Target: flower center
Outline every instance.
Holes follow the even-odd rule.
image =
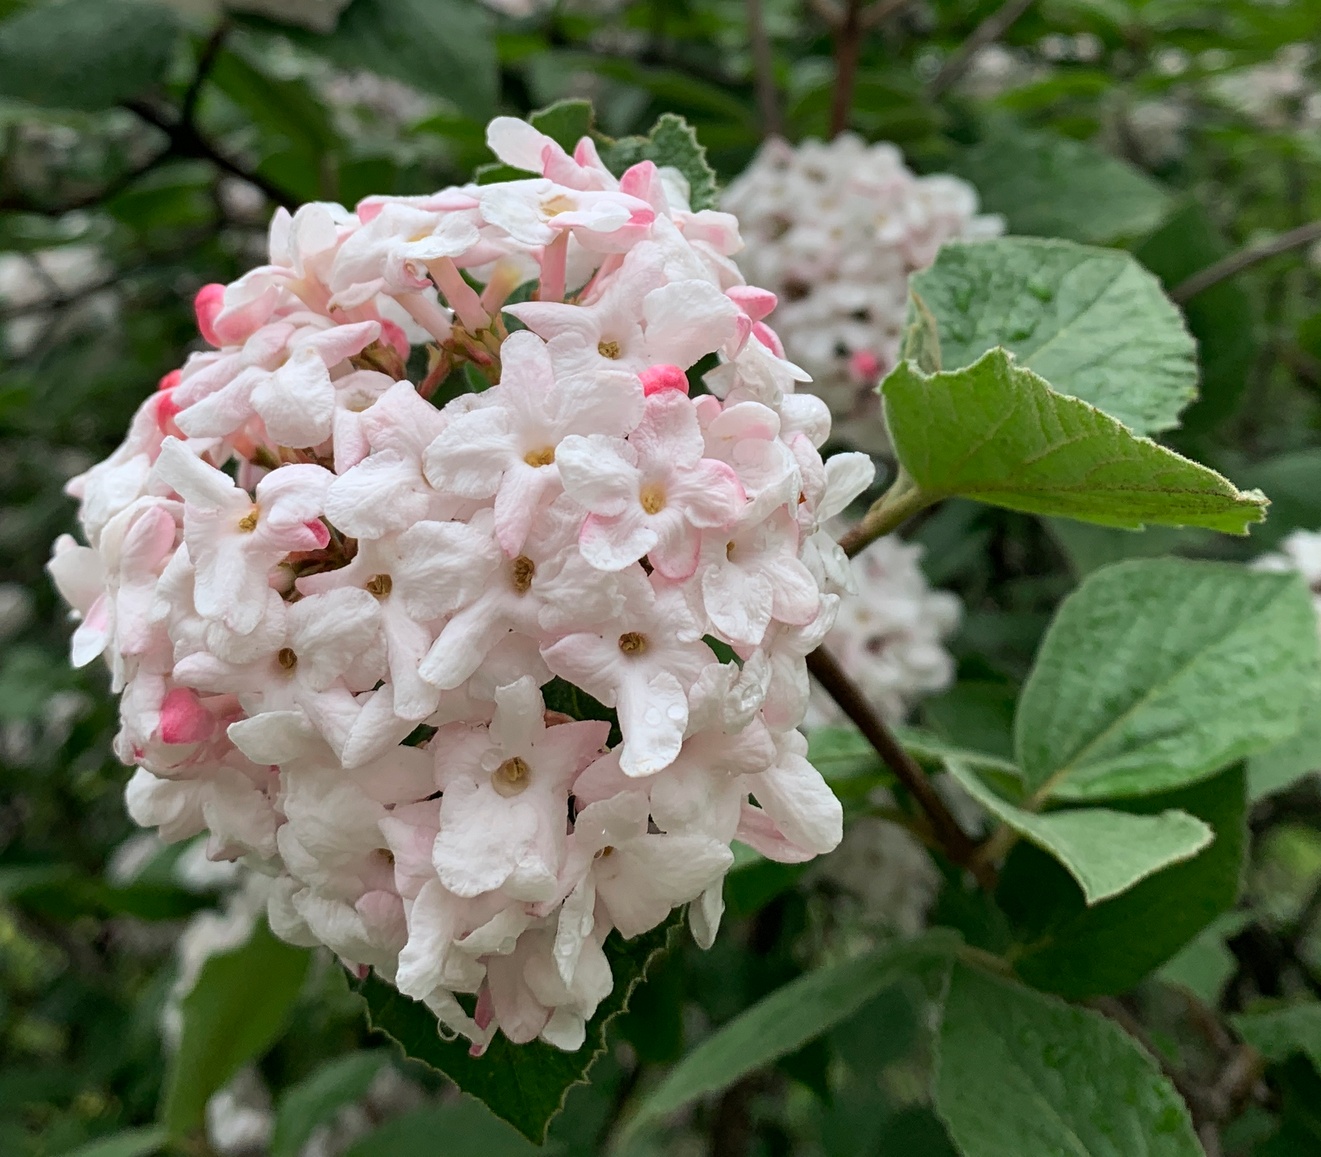
[[[395,863],[395,857],[392,851],[388,848],[381,847],[374,850],[373,854],[380,862],[389,867],[393,867]]]
[[[542,200],[541,208],[545,216],[552,217],[571,211],[576,207],[573,199],[567,195],[559,194]]]
[[[492,774],[492,786],[499,795],[507,798],[520,794],[529,786],[531,770],[526,761],[520,757],[516,756],[503,762]]]
[[[365,589],[378,599],[383,599],[392,592],[392,576],[383,573],[371,576],[365,584]]]
[[[641,654],[647,649],[648,643],[647,637],[639,632],[627,632],[620,635],[618,641],[619,648],[624,654],[631,655]]]
[[[555,462],[555,449],[552,445],[541,448],[527,452],[524,456],[525,463],[531,467],[538,468],[545,467]]]
[[[607,858],[613,854],[615,850],[613,846],[607,845],[594,854],[594,859],[602,859]]]
[[[530,588],[536,571],[536,564],[531,558],[525,555],[521,555],[513,560],[511,567],[511,581],[516,592],[520,595],[526,594]]]
[[[293,670],[296,667],[298,660],[297,654],[290,648],[286,647],[279,650],[276,657],[278,663],[281,668],[287,671]]]
[[[238,523],[238,528],[241,532],[248,533],[255,531],[259,520],[259,508],[254,505],[248,514],[245,515]]]
[[[643,485],[639,495],[641,506],[648,515],[656,515],[665,509],[667,503],[666,494],[663,486],[659,483],[651,482]]]
[[[621,348],[618,342],[611,340],[603,340],[598,343],[598,352],[602,357],[613,360],[619,358],[621,353]]]
[[[732,539],[726,543],[726,554],[727,560],[732,560],[736,550],[736,544]]]

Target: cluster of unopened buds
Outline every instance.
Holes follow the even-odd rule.
[[[79,665],[104,655],[122,699],[117,755],[138,767],[126,792],[132,816],[174,841],[206,831],[211,858],[243,860],[274,878],[268,915],[275,932],[298,945],[327,945],[359,973],[374,969],[483,1051],[495,1033],[574,1049],[613,982],[604,939],[647,932],[684,904],[699,943],[714,939],[734,839],[777,861],[804,861],[837,845],[842,812],[797,732],[809,695],[805,658],[829,632],[850,570],[824,525],[872,481],[866,455],[820,456],[831,419],[764,321],[776,298],[745,283],[731,257],[742,243],[732,215],[690,209],[682,176],[644,161],[615,178],[585,137],[571,154],[523,122],[499,118],[487,134],[499,159],[534,176],[413,197],[371,197],[352,210],[316,203],[273,220],[269,264],[197,295],[198,323],[211,349],[192,355],[139,409],[124,444],[72,483],[87,545],[61,538],[49,569],[80,618],[72,648]],[[701,363],[706,392],[690,392],[689,370]]]
[[[931,264],[941,244],[953,239],[975,240],[998,235],[1004,227],[1001,217],[978,215],[978,195],[969,183],[949,175],[918,176],[908,169],[898,148],[888,143],[869,144],[846,132],[827,142],[809,140],[796,147],[776,137],[768,140],[742,175],[727,188],[722,206],[737,216],[748,244],[737,259],[746,277],[779,295],[775,326],[788,356],[812,375],[813,389],[828,402],[836,420],[836,432],[865,450],[885,451],[886,443],[876,386],[897,362],[908,306],[908,277]]]

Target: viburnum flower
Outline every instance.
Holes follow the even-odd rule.
[[[493,151],[527,178],[276,214],[267,265],[197,294],[198,329],[207,343],[142,404],[121,448],[72,482],[86,546],[62,536],[49,569],[75,613],[74,662],[105,656],[121,694],[116,754],[137,768],[126,790],[131,815],[169,841],[205,834],[209,857],[248,863],[265,877],[269,926],[292,944],[326,946],[359,975],[373,970],[483,1052],[496,1034],[575,1050],[613,983],[610,936],[638,937],[684,906],[699,944],[715,938],[733,840],[787,863],[811,859],[840,841],[842,811],[796,732],[809,702],[805,657],[829,632],[851,573],[824,526],[872,482],[865,455],[821,456],[831,421],[770,328],[775,294],[744,284],[730,259],[741,243],[733,216],[690,209],[684,177],[647,160],[616,176],[587,137],[570,152],[523,122],[500,118],[488,130]]]
[[[796,147],[778,138],[768,139],[746,171],[727,188],[722,207],[737,215],[748,243],[736,259],[744,274],[779,298],[773,321],[784,348],[773,350],[803,367],[837,419],[836,432],[864,450],[885,450],[885,437],[875,386],[896,364],[907,313],[909,275],[930,265],[942,243],[956,238],[977,239],[998,235],[1004,227],[1000,217],[978,215],[978,194],[968,183],[948,175],[917,176],[906,167],[898,149],[887,143],[869,144],[846,132],[825,143],[812,139]]]

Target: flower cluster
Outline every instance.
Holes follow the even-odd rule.
[[[1278,552],[1270,552],[1259,557],[1253,565],[1259,569],[1280,572],[1293,571],[1299,573],[1312,591],[1314,604],[1318,615],[1318,629],[1321,630],[1321,531],[1311,531],[1300,529],[1290,533],[1280,542]]]
[[[962,618],[962,603],[956,594],[931,588],[921,568],[922,547],[892,536],[876,540],[851,562],[857,590],[842,599],[834,626],[825,639],[831,653],[879,712],[890,722],[902,722],[918,698],[947,689],[954,680],[955,662],[943,643],[956,632]],[[844,721],[838,708],[824,693],[814,690],[808,724],[837,724]]]
[[[965,181],[946,175],[919,177],[906,168],[899,150],[886,143],[868,145],[855,135],[844,134],[825,144],[811,139],[795,149],[778,138],[767,141],[747,170],[728,188],[722,206],[737,216],[749,244],[738,261],[748,279],[773,291],[780,301],[774,320],[788,357],[803,366],[837,418],[837,432],[865,450],[885,449],[875,385],[896,363],[907,311],[909,274],[930,265],[942,243],[956,238],[973,239],[997,235],[1003,227],[999,217],[977,216],[977,194]]]
[[[61,538],[49,570],[80,619],[71,647],[76,664],[104,655],[122,699],[117,754],[138,768],[126,791],[131,815],[172,841],[206,831],[212,859],[243,859],[272,877],[268,919],[292,943],[328,946],[361,973],[372,967],[482,1051],[495,1034],[574,1049],[613,982],[603,944],[611,929],[630,938],[658,925],[680,904],[703,946],[715,937],[732,839],[780,861],[803,861],[836,846],[842,809],[805,755],[806,656],[829,631],[850,570],[824,526],[872,481],[873,465],[863,454],[819,455],[831,420],[765,323],[775,295],[746,285],[731,257],[741,243],[733,216],[689,209],[682,175],[645,161],[614,177],[585,137],[572,154],[524,123],[502,117],[487,135],[499,159],[534,176],[413,197],[371,197],[352,210],[320,203],[274,218],[268,264],[197,295],[199,329],[210,346],[160,382],[116,452],[71,482],[87,545]],[[688,371],[706,358],[705,392],[691,395]]]

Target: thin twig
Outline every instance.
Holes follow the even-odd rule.
[[[852,112],[854,94],[864,32],[862,24],[862,0],[847,0],[842,21],[835,27],[835,60],[836,72],[829,131],[829,136],[832,140],[848,127]]]
[[[1000,8],[985,19],[961,45],[951,55],[928,85],[928,96],[940,97],[962,78],[977,54],[982,48],[997,40],[1021,17],[1032,7],[1034,0],[1007,0]]]
[[[775,74],[773,49],[765,22],[762,0],[746,0],[747,17],[753,58],[757,101],[764,136],[782,136],[783,132]]]
[[[255,171],[246,168],[226,155],[204,137],[192,123],[180,120],[173,123],[151,106],[141,101],[131,101],[124,106],[148,123],[166,133],[171,142],[170,151],[177,156],[207,160],[223,171],[251,184],[277,204],[293,210],[298,204],[299,198]]]
[[[989,891],[996,885],[993,866],[976,861],[976,845],[959,824],[922,769],[892,733],[860,689],[825,648],[819,648],[807,658],[808,670],[872,745],[902,785],[916,801],[929,818],[933,832],[951,862],[972,871],[983,888]]]
[[[1250,246],[1230,255],[1186,279],[1168,294],[1175,303],[1183,304],[1215,285],[1234,276],[1256,264],[1317,241],[1321,241],[1321,219],[1291,230],[1265,242]]]
[[[181,123],[194,124],[197,106],[203,88],[213,69],[232,27],[230,19],[226,16],[221,18],[204,45],[198,59],[197,69],[182,101],[180,117]]]

